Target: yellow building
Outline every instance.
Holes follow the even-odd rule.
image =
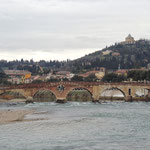
[[[126,69],[120,69],[115,72],[117,75],[122,75],[127,76],[128,70]]]
[[[135,42],[134,38],[130,35],[132,34],[130,34],[125,38],[125,42],[129,44],[131,44]]]
[[[130,36],[132,35],[130,34],[126,37],[124,42],[120,42],[123,44],[134,44],[135,42],[135,41],[134,37]]]
[[[84,78],[89,76],[89,75],[93,74],[100,80],[104,77],[106,73],[106,69],[103,67],[99,67],[101,68],[96,68],[99,70],[95,70],[89,71],[83,74],[79,74],[79,76],[85,77]]]
[[[107,50],[103,52],[102,51],[103,55],[108,55],[113,51],[111,50]]]
[[[102,71],[98,72],[95,74],[96,77],[101,80],[105,75],[105,72],[100,72]]]

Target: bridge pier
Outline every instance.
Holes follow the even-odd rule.
[[[150,90],[148,90],[148,95],[146,97],[146,101],[150,101]]]
[[[150,89],[148,92],[148,98],[150,98]]]
[[[64,98],[65,99],[59,98],[57,98],[56,100],[56,104],[57,103],[63,104],[67,102],[68,101]]]
[[[125,101],[128,102],[132,102],[133,101],[133,97],[130,95],[128,96],[126,96]]]

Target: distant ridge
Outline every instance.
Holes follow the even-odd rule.
[[[120,42],[122,43],[117,43],[109,47],[107,47],[101,50],[99,50],[95,52],[80,58],[73,61],[68,62],[65,67],[68,70],[72,71],[76,73],[80,72],[84,72],[84,71],[93,69],[99,67],[104,67],[107,69],[113,70],[117,70],[119,68],[124,69],[128,69],[146,67],[150,62],[150,42],[149,40],[141,39],[137,41],[135,41],[132,43],[126,43]]]

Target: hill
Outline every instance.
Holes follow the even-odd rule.
[[[107,69],[111,70],[115,70],[119,68],[124,69],[128,69],[146,67],[150,62],[150,41],[148,40],[138,40],[131,44],[117,43],[116,44],[111,46],[95,52],[73,61],[68,62],[65,66],[66,69],[75,73],[82,72],[93,69],[99,67],[104,67]]]
[[[127,40],[133,40],[132,44],[128,44],[123,42],[121,43],[117,43],[111,46],[95,52],[80,58],[72,61],[50,61],[40,60],[39,62],[35,62],[31,59],[30,61],[21,59],[21,60],[8,61],[4,60],[0,60],[0,69],[7,70],[7,69],[14,70],[26,70],[30,71],[33,75],[42,74],[46,74],[52,71],[54,72],[62,70],[65,70],[70,71],[74,73],[79,73],[84,72],[95,69],[100,67],[104,67],[108,70],[117,70],[118,68],[123,69],[129,69],[136,68],[147,67],[148,64],[150,64],[150,41],[148,40],[141,40],[135,41],[132,38],[130,34],[126,39]]]

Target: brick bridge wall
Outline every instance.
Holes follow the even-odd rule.
[[[130,96],[134,97],[137,90],[143,89],[147,89],[150,90],[150,84],[134,83],[110,83],[92,82],[57,82],[53,83],[47,83],[33,84],[15,85],[9,87],[1,88],[0,90],[0,94],[10,91],[18,92],[22,94],[26,97],[31,96],[32,98],[35,94],[37,92],[42,89],[47,89],[51,91],[56,97],[58,99],[66,99],[67,96],[69,92],[76,88],[82,88],[87,90],[91,93],[94,100],[98,100],[103,92],[104,91],[108,89],[112,89],[112,88],[120,90],[124,95],[126,99],[126,97]],[[58,88],[61,84],[64,88],[64,90],[58,90]],[[131,92],[129,96],[129,90],[129,88]]]

